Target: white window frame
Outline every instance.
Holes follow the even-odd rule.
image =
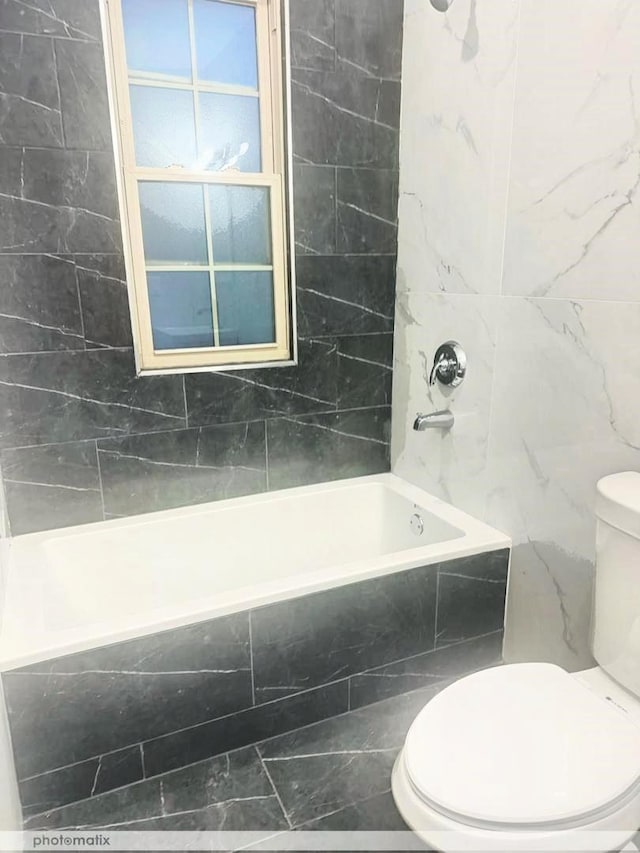
[[[121,0],[100,0],[113,140],[116,159],[118,192],[136,364],[139,374],[175,373],[296,364],[295,309],[292,237],[291,139],[289,113],[289,58],[286,34],[288,11],[285,0],[219,0],[255,7],[258,56],[258,88],[260,100],[261,156],[262,171],[258,173],[238,172],[194,171],[179,167],[153,168],[136,166],[129,88],[131,78],[127,65]],[[146,180],[211,185],[263,186],[269,188],[271,204],[272,267],[215,264],[215,271],[273,269],[275,343],[201,348],[154,350],[143,241],[138,183]],[[186,88],[214,92],[247,94],[246,88],[219,84],[200,84],[195,73],[196,58],[192,56],[193,72],[191,83],[175,82],[160,76],[154,84],[169,88]],[[215,280],[213,265],[189,266],[189,269],[210,271],[212,283],[212,309],[216,326]],[[204,204],[209,256],[211,261],[211,234],[208,207]],[[193,0],[187,0],[191,34],[193,40]],[[147,75],[145,81],[135,76],[135,84],[154,85],[153,76]],[[185,267],[154,264],[152,269],[159,271]]]

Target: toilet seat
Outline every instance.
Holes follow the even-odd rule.
[[[556,665],[535,663],[497,667],[468,676],[449,686],[428,703],[410,727],[403,753],[403,773],[416,798],[428,808],[461,825],[500,832],[513,830],[542,832],[584,826],[640,802],[640,728],[622,708],[600,696]]]

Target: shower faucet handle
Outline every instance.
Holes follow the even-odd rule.
[[[433,367],[429,377],[429,386],[434,385],[436,380],[445,386],[457,387],[463,380],[466,373],[467,364],[466,355],[460,344],[454,341],[447,341],[436,350]]]

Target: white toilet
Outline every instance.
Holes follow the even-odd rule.
[[[432,699],[413,722],[393,771],[392,786],[395,803],[408,825],[431,846],[441,850],[524,851],[580,850],[607,851],[623,849],[640,827],[640,473],[628,472],[605,477],[597,484],[597,527],[596,573],[592,627],[592,650],[599,667],[571,675],[553,664],[529,663],[493,667],[457,681]]]

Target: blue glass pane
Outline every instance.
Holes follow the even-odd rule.
[[[200,168],[217,171],[233,169],[245,172],[259,172],[261,168],[261,147],[259,104],[258,97],[227,95],[207,93],[199,95],[200,115]]]
[[[275,342],[275,327],[272,272],[256,272],[239,271],[235,272],[218,272],[215,277],[220,346],[227,346]]]
[[[198,78],[202,80],[246,86],[257,89],[257,60],[255,10],[249,6],[218,2],[214,0],[195,0],[194,7],[197,65]]]
[[[208,259],[205,229],[203,187],[199,184],[140,182],[139,189],[145,257],[148,263],[188,262],[206,264]]]
[[[129,71],[150,72],[182,77],[191,79],[191,63],[187,0],[122,0],[127,62]]]
[[[213,324],[210,283],[208,272],[149,272],[147,276],[154,345],[156,350],[213,346]]]
[[[271,261],[271,235],[269,205],[269,189],[265,187],[251,187],[210,185],[209,190],[214,264],[236,263],[269,265]]]
[[[177,165],[187,168],[195,168],[197,161],[193,96],[190,91],[131,85],[130,92],[133,126],[137,165],[149,167],[165,167]]]

